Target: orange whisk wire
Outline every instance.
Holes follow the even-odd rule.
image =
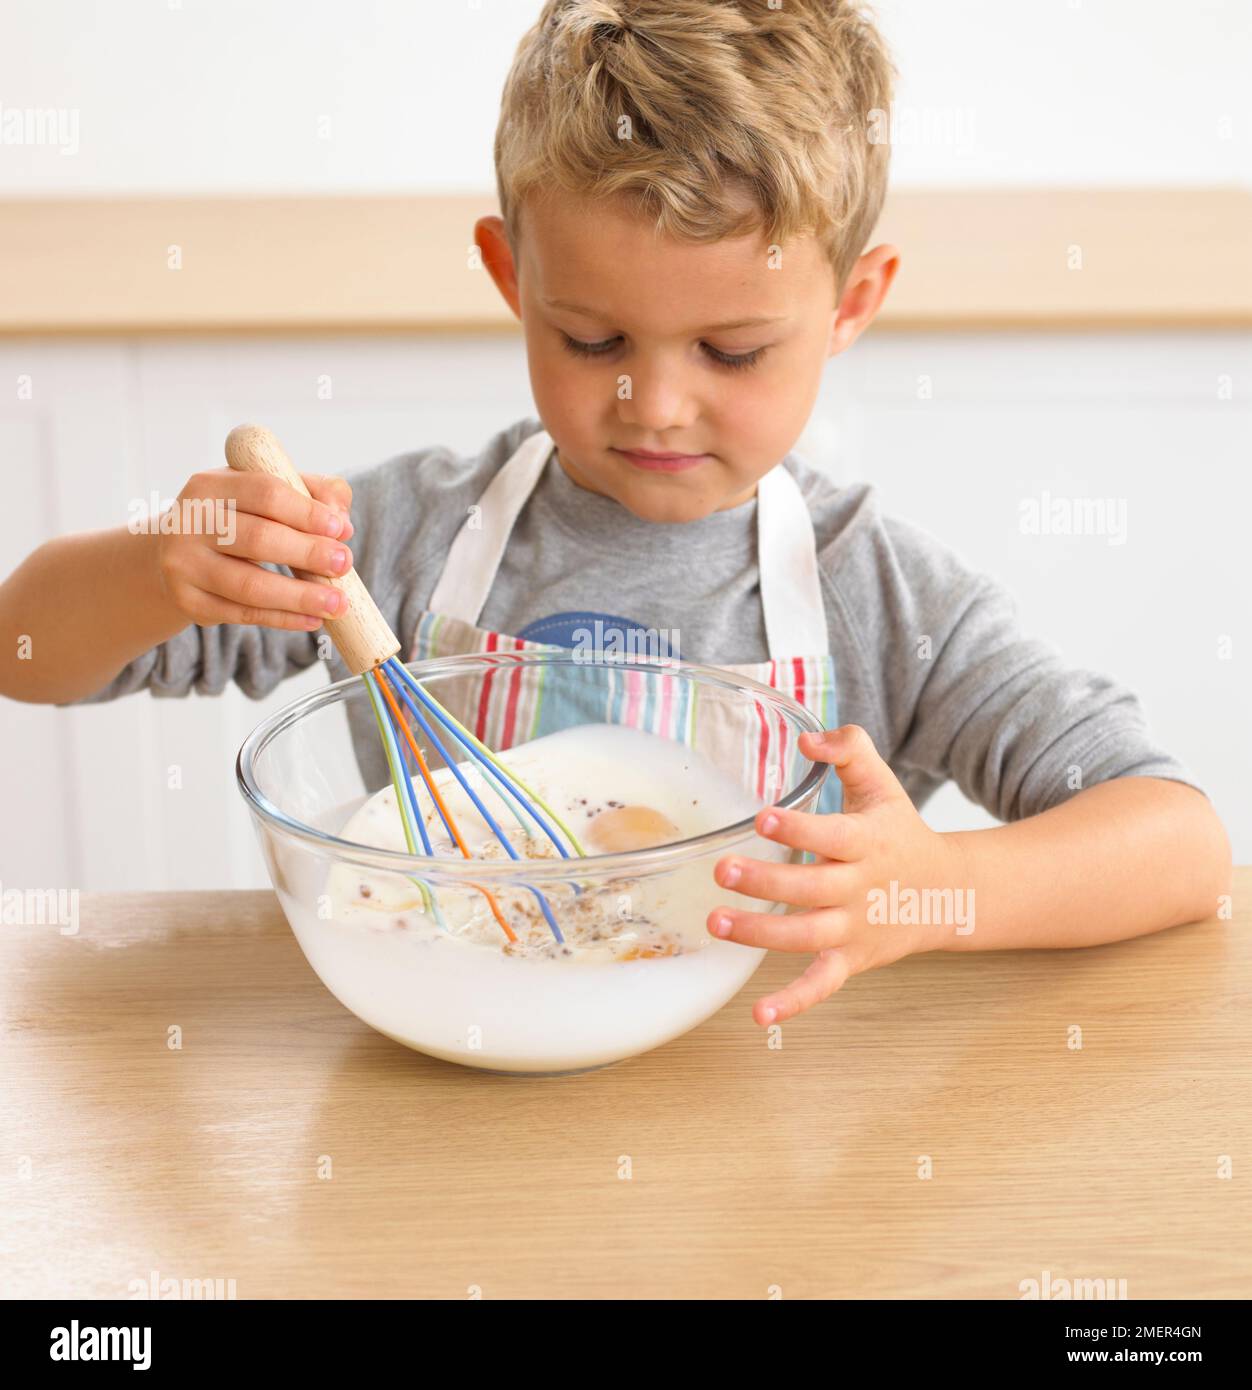
[[[379,666],[375,671],[379,687],[392,714],[394,727],[403,735],[415,759],[424,782],[439,809],[443,819],[462,854],[467,859],[472,857],[438,788],[434,782],[428,765],[395,699],[383,668]],[[472,884],[484,895],[496,920],[510,941],[516,942],[516,936],[506,920],[495,896],[481,884]]]
[[[379,667],[376,672],[381,690],[393,716],[394,727],[403,734],[416,761],[423,779],[439,809],[452,836],[465,858],[472,857],[433,779],[429,768],[395,699],[383,669]]]

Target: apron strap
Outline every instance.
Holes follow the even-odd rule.
[[[828,654],[829,642],[812,521],[802,491],[791,473],[780,463],[758,482],[757,503],[758,560],[761,600],[770,658],[775,660]],[[491,480],[473,512],[462,525],[450,548],[446,564],[427,605],[430,611],[477,625],[519,514],[542,475],[554,445],[548,433],[543,429],[525,440]]]
[[[759,481],[757,493],[758,555],[761,600],[770,659],[828,654],[829,640],[812,520],[800,486],[784,464],[778,464]]]
[[[544,429],[528,437],[491,480],[477,504],[477,508],[462,525],[450,548],[446,564],[428,604],[429,610],[476,625],[489,594],[517,518],[543,472],[554,443]]]

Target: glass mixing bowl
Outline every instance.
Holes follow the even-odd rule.
[[[715,861],[731,852],[780,862],[802,856],[757,836],[749,809],[771,804],[812,811],[829,767],[806,759],[797,748],[797,735],[823,727],[807,709],[777,691],[729,672],[670,659],[630,659],[569,649],[533,649],[515,653],[482,653],[418,662],[408,667],[431,695],[471,728],[490,684],[542,682],[542,727],[537,708],[527,738],[511,734],[513,748],[540,732],[588,724],[640,723],[640,711],[662,712],[650,726],[704,754],[745,793],[719,829],[657,847],[563,859],[469,859],[413,855],[344,839],[344,826],[375,791],[390,784],[364,682],[352,677],[295,701],[257,727],[240,749],[236,770],[280,904],[308,961],[331,993],[363,1022],[404,1045],[447,1061],[498,1072],[564,1074],[600,1067],[660,1045],[698,1025],[735,996],[756,970],[766,952],[711,937],[703,922],[714,906],[729,902],[758,911],[782,912],[778,904],[753,902],[720,888],[712,878]],[[480,905],[487,888],[502,902],[540,890],[557,910],[599,914],[606,927],[593,950],[514,955],[501,938],[488,945],[395,910],[345,913],[338,888],[346,875],[392,886],[416,903],[419,880],[453,921],[470,898]],[[644,909],[663,918],[668,911],[687,936],[684,948],[665,956],[631,951],[632,923]],[[488,727],[483,740],[497,752],[510,745]],[[374,896],[385,907],[389,891]]]

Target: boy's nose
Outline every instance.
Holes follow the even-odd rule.
[[[641,365],[619,374],[618,393],[618,413],[620,419],[640,433],[648,433],[655,438],[687,431],[700,417],[700,408],[693,389],[686,383],[684,371],[670,364]]]

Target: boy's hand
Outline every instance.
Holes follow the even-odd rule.
[[[223,468],[194,474],[180,494],[174,509],[179,517],[197,516],[214,524],[188,526],[160,536],[156,552],[160,581],[169,601],[183,616],[204,627],[221,623],[254,624],[282,629],[311,630],[320,626],[324,617],[341,617],[347,601],[334,587],[265,570],[257,562],[280,564],[308,573],[337,578],[352,567],[352,555],[345,542],[355,530],[348,516],[352,490],[343,478],[301,474],[314,500],[306,498],[280,479]]]
[[[905,889],[962,888],[962,866],[953,840],[927,827],[864,729],[851,724],[820,734],[802,734],[800,750],[815,761],[830,762],[843,785],[843,813],[817,814],[766,808],[756,815],[756,829],[765,838],[818,856],[814,864],[779,864],[733,855],[719,860],[713,873],[720,886],[754,898],[789,904],[800,911],[780,915],[716,907],[706,920],[711,934],[746,945],[818,954],[804,973],[783,989],[756,1002],[753,1013],[759,1025],[781,1022],[828,998],[851,976],[939,944],[939,934],[953,927],[891,924],[890,909],[884,914],[882,905],[900,901]]]

